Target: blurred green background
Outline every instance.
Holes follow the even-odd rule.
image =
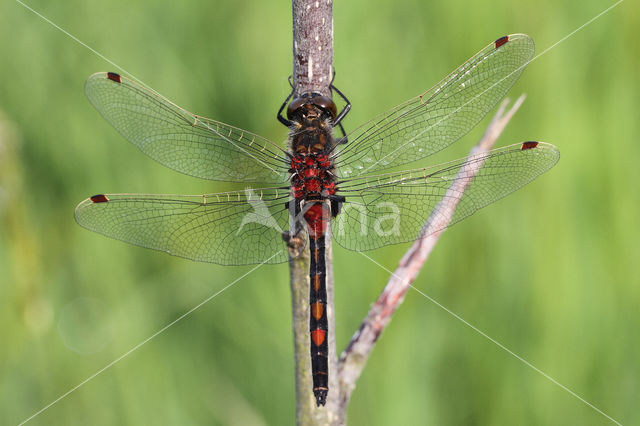
[[[513,98],[526,91],[528,99],[498,142],[499,146],[530,139],[556,143],[562,155],[559,165],[524,189],[447,231],[414,285],[623,424],[640,424],[640,257],[639,78],[640,7],[628,0],[533,62],[509,94]],[[0,3],[0,424],[15,424],[24,420],[250,269],[199,264],[121,243],[84,230],[74,223],[73,208],[85,197],[100,192],[199,193],[244,188],[240,185],[202,181],[178,174],[150,160],[118,135],[84,99],[83,82],[93,71],[120,71],[11,0]],[[160,424],[286,425],[294,423],[294,387],[288,267],[263,266],[30,421],[35,425],[127,425]],[[288,92],[287,76],[291,73],[291,6],[289,2],[239,1],[31,1],[31,6],[175,102],[191,111],[242,127],[284,144],[287,130],[275,120],[275,112]],[[375,349],[353,396],[348,415],[352,425],[589,425],[612,424],[607,419],[416,292],[412,290]],[[354,0],[334,4],[336,85],[349,96],[354,108],[345,123],[347,129],[430,87],[482,47],[502,35],[521,31],[534,37],[540,53],[613,3],[600,1],[421,1],[377,2]],[[390,275],[361,255],[336,248],[335,253],[337,349],[342,350]],[[486,122],[434,161],[462,157],[481,134]],[[398,246],[367,253],[387,268],[394,269],[407,246]]]

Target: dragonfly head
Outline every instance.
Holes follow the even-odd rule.
[[[312,122],[318,120],[323,120],[328,119],[335,120],[337,113],[337,108],[332,99],[317,92],[307,92],[294,99],[289,105],[287,109],[287,118],[292,121],[302,124],[306,122]]]

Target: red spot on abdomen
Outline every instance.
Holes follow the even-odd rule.
[[[98,194],[91,197],[90,196],[90,200],[94,203],[99,203],[108,202],[109,200],[106,195],[102,194]]]
[[[322,318],[324,311],[324,305],[320,302],[316,302],[311,305],[311,311],[313,316],[316,320],[320,320]]]
[[[120,83],[121,83],[121,77],[119,74],[111,72],[107,72],[107,78],[115,82]]]
[[[503,36],[495,41],[494,44],[494,45],[496,49],[507,43],[509,41],[509,37],[507,36]]]
[[[521,150],[525,150],[532,149],[537,147],[539,143],[535,141],[527,141],[529,142],[524,142],[521,147]]]
[[[313,287],[316,292],[319,291],[321,285],[320,276],[316,274],[313,278]]]
[[[307,224],[307,230],[311,238],[317,238],[323,236],[326,230],[327,221],[329,220],[329,212],[324,203],[313,203],[304,214],[304,218]]]
[[[311,332],[311,335],[313,343],[317,346],[319,346],[323,343],[325,339],[326,333],[325,331],[320,329],[316,329]]]

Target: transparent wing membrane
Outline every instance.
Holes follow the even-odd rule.
[[[76,220],[81,226],[104,235],[136,245],[166,252],[170,254],[198,261],[229,265],[264,263],[279,263],[287,260],[288,252],[281,233],[289,227],[288,210],[284,207],[289,197],[288,190],[271,188],[204,195],[183,196],[176,195],[111,194],[94,196],[80,203],[75,210]]]
[[[535,142],[514,145],[428,168],[373,175],[372,172],[416,161],[442,150],[470,131],[504,96],[533,56],[535,44],[527,35],[516,34],[500,38],[483,49],[429,91],[394,108],[359,127],[348,136],[348,144],[338,144],[332,153],[337,169],[321,170],[320,162],[304,166],[304,175],[288,163],[290,156],[274,143],[252,133],[190,113],[145,87],[114,73],[96,73],[86,81],[85,90],[91,103],[123,136],[145,153],[165,166],[189,175],[212,180],[268,183],[279,187],[194,196],[117,194],[97,195],[78,204],[75,215],[78,223],[90,230],[133,244],[158,250],[189,259],[226,265],[285,262],[289,254],[281,234],[289,228],[289,213],[285,204],[303,187],[312,195],[299,196],[300,206],[328,196],[310,188],[319,187],[318,176],[338,174],[336,192],[346,200],[332,227],[332,237],[345,248],[358,251],[412,241],[419,237],[426,221],[430,219],[434,233],[453,224],[520,188],[550,168],[558,161],[559,152],[553,145]],[[456,206],[450,222],[441,212]]]
[[[448,225],[435,226],[434,233],[469,216],[478,210],[504,197],[525,185],[552,167],[559,160],[559,151],[551,144],[531,142],[505,147],[482,154],[429,168],[344,180],[339,186],[339,194],[345,196],[347,201],[335,220],[332,237],[342,246],[348,249],[359,251],[374,249],[387,245],[412,241],[418,238],[422,228],[429,217],[436,208],[457,205],[454,215]],[[445,223],[441,218],[433,217],[432,221]]]
[[[85,93],[90,101],[106,120],[128,140],[153,159],[170,168],[188,175],[211,180],[242,182],[282,183],[286,181],[288,168],[284,151],[275,144],[259,136],[231,126],[190,113],[151,90],[117,74],[111,73],[95,73],[85,83]]]
[[[353,177],[416,161],[440,151],[453,143],[469,132],[505,95],[519,77],[524,67],[531,59],[534,53],[534,44],[532,39],[522,34],[514,34],[491,43],[427,92],[395,107],[361,126],[348,135],[349,143],[336,154],[336,163],[341,177]]]

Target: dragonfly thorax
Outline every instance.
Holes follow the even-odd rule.
[[[287,115],[292,124],[290,134],[291,160],[290,166],[292,195],[296,200],[309,199],[320,199],[329,197],[335,194],[336,189],[333,162],[329,155],[334,146],[334,139],[332,135],[333,127],[332,123],[336,116],[336,105],[331,99],[316,92],[309,92],[298,97],[289,104]]]
[[[333,173],[333,165],[328,156],[324,153],[312,154],[301,153],[293,156],[291,160],[291,187],[293,197],[298,200],[305,199],[317,199],[326,198],[334,195],[336,191],[335,176]]]

